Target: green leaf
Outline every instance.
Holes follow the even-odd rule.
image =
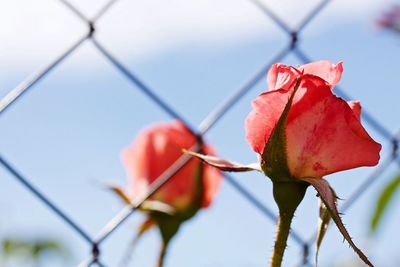
[[[25,241],[14,239],[7,239],[3,240],[2,245],[3,255],[6,257],[21,257],[19,256],[30,254],[30,250],[31,251],[33,246],[31,241]]]
[[[38,241],[34,243],[33,244],[32,251],[32,255],[35,259],[39,258],[41,254],[50,252],[53,253],[60,255],[62,255],[65,253],[60,245],[60,244],[55,241],[49,240],[46,240],[42,241]]]
[[[368,266],[372,267],[374,266],[368,259],[365,255],[355,244],[352,240],[339,215],[337,208],[337,198],[335,193],[329,185],[327,181],[322,178],[302,178],[300,179],[311,184],[315,188],[333,220],[337,226],[342,235],[348,242],[353,249],[358,255]]]
[[[47,253],[53,253],[59,256],[66,256],[67,253],[65,248],[57,241],[49,239],[43,240],[32,240],[7,239],[2,242],[2,246],[3,252],[4,257],[8,257],[27,258],[31,260],[36,261],[42,254]]]
[[[380,194],[376,203],[375,210],[371,220],[370,227],[371,232],[375,232],[382,218],[382,216],[393,198],[395,193],[400,187],[400,175],[399,175],[386,185]]]

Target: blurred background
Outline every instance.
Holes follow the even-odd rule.
[[[245,163],[255,162],[257,158],[245,141],[244,120],[250,109],[250,101],[266,89],[266,69],[276,61],[297,66],[305,61],[326,59],[344,63],[344,73],[339,92],[361,101],[364,111],[371,115],[362,122],[372,137],[383,145],[380,166],[342,172],[326,177],[344,203],[356,194],[358,198],[347,207],[343,219],[354,240],[378,266],[395,267],[400,265],[398,241],[400,216],[399,197],[394,195],[375,233],[371,235],[370,224],[379,195],[399,172],[399,161],[393,153],[393,139],[400,127],[399,116],[400,41],[396,26],[378,23],[396,3],[392,1],[354,0],[255,1],[249,0],[181,0],[113,1],[111,6],[106,0],[35,0],[0,0],[0,97],[1,101],[0,132],[0,155],[91,236],[95,236],[123,207],[122,203],[102,185],[111,181],[126,186],[125,172],[120,159],[120,151],[129,144],[140,129],[154,122],[172,120],[170,116],[142,90],[135,79],[139,80],[194,127],[238,92],[244,92],[237,100],[229,103],[227,111],[205,135],[206,141],[215,147],[221,157]],[[276,223],[261,212],[228,183],[224,182],[217,199],[209,209],[201,211],[195,218],[185,224],[171,246],[165,266],[218,267],[266,266],[272,252]],[[76,266],[91,254],[91,245],[21,184],[4,166],[0,166],[0,239],[3,243],[0,266]],[[117,266],[143,217],[140,213],[135,213],[101,244],[101,262],[106,266]],[[320,250],[319,266],[363,266],[332,224]],[[315,233],[318,223],[318,199],[311,188],[299,209],[292,228],[306,241]],[[277,209],[272,198],[270,181],[259,173],[233,174],[234,179],[276,214]],[[155,266],[159,245],[159,233],[155,229],[145,235],[134,252],[129,266]],[[77,46],[15,102],[3,110],[6,97],[11,91],[48,67],[73,46]],[[283,266],[302,266],[303,247],[290,238]],[[88,25],[84,18],[94,21],[94,37],[99,46],[87,37]],[[315,243],[310,244],[308,266],[314,266]],[[298,31],[297,40],[292,39],[291,31]],[[102,51],[110,54],[117,63],[109,60]],[[115,66],[127,68],[128,75]],[[368,185],[357,192],[364,182]]]

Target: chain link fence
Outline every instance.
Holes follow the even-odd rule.
[[[66,50],[47,65],[22,81],[19,85],[8,92],[0,102],[0,116],[4,113],[44,79],[49,76],[56,67],[61,64],[78,48],[87,42],[91,42],[107,61],[131,83],[172,118],[182,121],[196,135],[201,137],[216,127],[225,114],[237,104],[259,81],[264,79],[267,71],[272,64],[283,60],[290,55],[305,63],[312,61],[311,55],[306,54],[298,45],[298,41],[304,30],[324,9],[329,8],[330,0],[321,1],[318,5],[309,11],[307,16],[295,27],[291,27],[264,3],[257,0],[247,0],[249,5],[254,5],[288,37],[288,41],[282,44],[280,52],[278,53],[257,72],[252,75],[242,87],[236,89],[215,109],[209,112],[202,122],[196,127],[183,115],[171,106],[139,77],[130,70],[105,47],[96,37],[97,23],[112,7],[119,0],[112,0],[107,3],[91,18],[86,17],[82,12],[71,3],[66,0],[59,0],[67,10],[73,12],[87,27],[87,33],[78,39]],[[24,176],[18,167],[5,158],[4,155],[0,155],[0,165],[8,172],[31,193],[35,196],[74,230],[76,234],[86,241],[92,252],[88,257],[81,262],[78,266],[108,266],[100,257],[102,253],[101,246],[127,218],[136,212],[141,203],[150,197],[166,183],[179,170],[187,163],[190,157],[185,154],[159,177],[150,187],[146,195],[136,200],[133,205],[125,207],[113,218],[94,236],[86,232],[81,226],[79,222],[74,220],[65,213],[62,207],[57,206],[42,190],[34,185],[28,177]],[[373,171],[344,203],[339,209],[344,212],[355,203],[368,187],[372,186],[385,170],[393,164],[400,163],[398,155],[398,133],[393,133],[381,124],[368,110],[363,110],[363,120],[378,133],[391,144],[390,153],[383,156],[380,163]],[[266,217],[275,223],[277,221],[277,217],[273,210],[244,187],[232,175],[224,173],[226,182],[248,201]],[[297,266],[315,266],[309,252],[316,239],[316,233],[307,238],[303,238],[298,232],[292,229],[290,237],[303,251],[303,256]],[[336,93],[345,99],[353,99],[340,88],[336,88]]]

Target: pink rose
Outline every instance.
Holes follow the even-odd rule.
[[[295,211],[305,195],[308,186],[312,185],[316,190],[321,200],[320,215],[320,223],[317,246],[317,253],[323,237],[330,220],[334,221],[342,235],[365,263],[369,266],[374,266],[354,243],[342,222],[337,209],[337,198],[335,192],[323,176],[336,172],[362,166],[373,166],[378,164],[381,145],[375,142],[368,134],[361,124],[360,119],[361,107],[359,102],[347,102],[331,93],[333,88],[340,80],[343,71],[342,63],[335,65],[327,61],[320,61],[304,65],[297,68],[280,64],[274,64],[268,72],[268,84],[270,91],[263,93],[252,102],[253,109],[247,117],[245,122],[246,138],[251,147],[258,155],[260,160],[258,164],[245,165],[193,152],[188,153],[224,171],[244,172],[253,170],[262,172],[270,178],[273,184],[273,195],[279,209],[279,221],[276,241],[270,267],[276,267],[281,266],[283,256],[291,224]]]
[[[157,266],[160,267],[164,266],[164,261],[167,251],[168,245],[179,229],[180,225],[195,215],[200,208],[205,208],[210,205],[219,189],[222,179],[221,172],[210,166],[204,164],[198,159],[192,158],[177,172],[154,194],[140,205],[140,209],[149,215],[141,225],[135,238],[135,242],[150,228],[155,225],[159,228],[162,240]],[[122,159],[127,172],[129,183],[127,192],[117,186],[110,187],[116,193],[128,204],[132,204],[132,199],[148,192],[149,186],[181,157],[184,149],[189,149],[196,144],[196,137],[188,131],[184,124],[178,121],[167,123],[157,123],[141,131],[130,146],[122,151]],[[209,145],[203,145],[202,152],[214,155],[214,151]],[[129,255],[128,253],[123,261],[125,266]]]
[[[189,149],[195,144],[196,138],[185,127],[180,121],[174,121],[169,123],[157,123],[141,131],[136,137],[133,143],[122,152],[122,157],[127,173],[129,181],[129,190],[128,194],[133,198],[145,192],[150,184],[174,163],[182,154],[182,149]],[[171,180],[160,189],[151,199],[166,203],[178,211],[184,212],[188,209],[191,208],[196,200],[196,191],[200,190],[196,185],[196,179],[202,163],[197,159],[191,159],[186,165],[173,176]],[[204,165],[202,179],[204,188],[202,202],[202,207],[208,207],[215,196],[220,186],[222,176],[220,172],[211,166]],[[209,146],[204,146],[204,153],[214,154],[214,150]]]
[[[336,172],[362,166],[372,166],[378,164],[381,146],[371,138],[361,124],[360,119],[361,107],[359,102],[347,102],[332,93],[333,87],[340,81],[343,69],[341,63],[335,65],[327,61],[320,61],[304,65],[297,68],[280,64],[274,64],[268,74],[268,84],[270,91],[263,93],[252,102],[253,109],[247,117],[245,122],[246,138],[252,149],[259,154],[262,161],[268,140],[282,114],[289,99],[293,93],[297,79],[301,76],[301,82],[293,98],[292,104],[288,113],[285,128],[285,150],[288,167],[291,175],[296,178],[313,177],[319,177]]]

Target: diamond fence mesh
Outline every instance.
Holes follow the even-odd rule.
[[[298,42],[304,29],[325,9],[329,7],[330,0],[322,1],[308,12],[307,16],[295,27],[291,27],[281,18],[271,10],[267,4],[256,0],[248,0],[248,5],[254,5],[288,37],[288,42],[281,44],[281,50],[257,72],[252,75],[242,87],[234,89],[230,95],[204,118],[197,127],[192,124],[190,120],[169,104],[150,86],[127,67],[109,50],[96,37],[97,23],[119,0],[113,0],[108,2],[90,19],[71,3],[65,0],[58,0],[64,5],[65,9],[70,11],[78,17],[87,27],[87,33],[78,39],[67,49],[46,66],[25,79],[17,86],[9,91],[0,102],[0,115],[6,112],[13,112],[12,108],[18,109],[17,101],[24,97],[27,92],[36,88],[41,81],[52,75],[52,71],[61,64],[78,48],[87,42],[91,42],[101,55],[137,89],[158,106],[170,117],[182,121],[190,131],[201,139],[205,134],[215,128],[226,113],[236,105],[259,82],[265,78],[267,71],[272,64],[283,60],[290,55],[305,63],[314,60],[299,47]],[[0,155],[0,165],[40,201],[44,203],[51,211],[74,230],[75,234],[81,237],[91,249],[91,254],[78,265],[81,266],[109,266],[101,260],[102,251],[101,246],[125,220],[135,213],[140,204],[156,192],[178,171],[188,162],[190,156],[184,155],[180,158],[151,185],[148,192],[142,197],[135,199],[134,204],[124,208],[113,218],[95,235],[91,235],[82,228],[79,222],[73,219],[49,198],[46,193],[32,183],[28,176],[23,175],[18,166],[8,161],[4,155]],[[363,119],[366,123],[391,144],[388,155],[383,155],[380,163],[374,170],[341,206],[340,210],[344,212],[357,201],[360,196],[393,164],[400,163],[398,155],[398,133],[393,133],[379,122],[369,110],[363,110]],[[246,199],[267,218],[273,222],[277,222],[277,217],[272,209],[248,190],[230,174],[224,174],[225,180],[235,191]],[[300,233],[293,229],[290,236],[295,243],[301,248],[303,252],[297,266],[315,266],[309,252],[316,239],[316,233],[307,238],[302,237]],[[336,88],[336,92],[345,99],[352,99],[339,88]]]

